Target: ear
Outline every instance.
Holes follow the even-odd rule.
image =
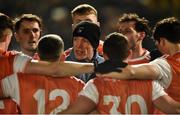
[[[14,35],[17,42],[21,41],[19,39],[19,38],[18,34],[15,32]]]
[[[128,50],[128,56],[132,55],[132,50]]]
[[[6,40],[6,39],[3,35],[0,39],[0,42],[5,42]]]
[[[74,30],[75,26],[75,24],[72,24],[72,32]]]
[[[163,46],[167,45],[166,44],[166,39],[163,39],[161,36],[160,39],[160,43],[159,44]]]
[[[145,38],[146,34],[145,32],[139,32],[140,37],[138,37],[142,40]]]
[[[129,51],[128,49],[128,53],[127,56],[128,54],[127,58],[131,58],[133,50],[132,52],[131,48]]]
[[[100,28],[100,22],[96,22],[96,23]]]

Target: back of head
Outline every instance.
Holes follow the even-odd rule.
[[[109,60],[117,61],[119,61],[117,62],[122,61],[128,57],[129,52],[129,48],[128,41],[126,37],[126,36],[123,35],[119,33],[115,32],[110,34],[106,37],[106,38],[104,42],[103,48],[103,52],[108,56]]]
[[[12,30],[13,33],[13,28],[14,24],[13,26],[13,21],[6,15],[2,13],[0,13],[0,42],[1,40],[1,39],[3,35],[2,35],[4,30],[7,29],[7,28]]]
[[[151,31],[150,33],[150,28],[148,24],[150,22],[143,17],[141,19],[137,14],[133,13],[125,13],[121,16],[120,17],[118,23],[128,22],[133,21],[135,22],[135,30],[138,32],[145,32],[146,34],[146,38],[149,34],[150,36]]]
[[[158,42],[160,41],[160,37],[163,38],[167,39],[169,42],[176,43],[180,43],[180,21],[174,17],[169,17],[171,18],[167,18],[162,20],[158,22],[157,23],[153,30],[153,35],[154,39],[158,41]]]
[[[42,22],[41,18],[36,15],[30,14],[22,14],[21,16],[15,19],[15,31],[18,31],[20,28],[22,22],[25,21],[33,21],[38,22],[40,29],[42,29]]]
[[[97,12],[95,8],[92,6],[88,4],[83,4],[79,5],[72,10],[71,13],[72,17],[74,17],[76,15],[84,15],[93,14],[97,16]]]
[[[49,34],[47,35],[46,35],[40,38],[40,39],[38,43],[38,53],[41,60],[48,61],[58,61],[62,52],[64,51],[64,43],[61,37],[57,35],[53,34]]]
[[[100,28],[98,25],[91,22],[85,21],[83,21],[76,25],[75,29],[73,31],[73,37],[83,37],[89,41],[92,46],[94,50],[96,50],[99,44],[100,36],[101,33]]]

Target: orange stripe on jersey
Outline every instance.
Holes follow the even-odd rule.
[[[1,115],[2,113],[5,114],[18,114],[17,104],[12,100],[10,99],[2,99],[4,100],[0,100],[0,111]]]
[[[1,80],[5,77],[13,73],[13,62],[15,55],[18,52],[10,51],[3,51],[1,48],[0,51],[0,80]],[[0,113],[7,114],[17,114],[18,112],[17,105],[13,100],[9,99],[2,99],[4,100],[0,100]],[[2,90],[0,90],[0,95],[2,95]],[[1,87],[0,89],[2,89]]]
[[[167,92],[171,97],[177,101],[180,101],[180,53],[178,53],[172,56],[168,56],[167,58],[167,61],[170,65],[172,69],[171,68],[172,72],[172,80],[170,85],[167,90]]]
[[[13,63],[15,55],[12,55],[8,56],[0,57],[0,64],[1,68],[0,73],[0,80],[5,77],[9,75],[13,74]]]
[[[99,93],[99,97],[98,110],[102,110],[99,112],[105,114],[112,112],[110,113],[117,113],[126,114],[130,112],[130,114],[145,113],[153,113],[153,109],[152,98],[152,81],[141,81],[139,80],[135,81],[121,80],[117,80],[109,78],[104,78],[104,80],[101,79],[103,78],[98,78],[94,80],[94,84],[95,84]],[[126,109],[124,108],[130,108],[130,110]],[[130,107],[127,106],[130,105]]]

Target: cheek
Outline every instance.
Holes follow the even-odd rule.
[[[93,47],[90,45],[87,47],[86,48],[89,53],[93,52]]]
[[[39,33],[37,33],[35,34],[38,39],[40,38],[41,34]]]

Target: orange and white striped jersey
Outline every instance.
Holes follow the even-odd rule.
[[[153,105],[153,101],[161,96],[166,95],[166,94],[161,86],[156,82],[149,80],[145,81],[137,80],[121,80],[109,78],[95,78],[95,79],[88,82],[80,93],[80,95],[86,96],[87,97],[97,104],[97,110],[102,114],[138,114],[142,113],[144,114],[153,113],[154,108]]]
[[[6,56],[1,56],[0,59],[1,70],[0,73],[0,79],[4,78],[5,77],[14,73],[15,72],[21,72],[23,71],[25,67],[27,62],[31,59],[30,57],[25,55],[21,53],[17,53],[17,54]]]
[[[159,80],[158,80],[161,85],[165,88],[167,92],[171,97],[177,101],[180,101],[180,89],[179,85],[180,81],[180,52],[177,53],[171,56],[165,56],[167,57],[157,59],[149,63],[152,64],[153,64],[160,73],[159,76]]]
[[[39,113],[43,114],[46,113],[47,114],[60,112],[68,107],[68,105],[75,101],[76,98],[80,90],[83,88],[84,84],[82,81],[74,77],[65,77],[57,78],[59,77],[54,78],[50,77],[30,74],[17,73],[9,76],[2,80],[1,85],[2,86],[0,89],[2,93],[1,95],[5,95],[7,97],[9,96],[16,101],[19,106],[22,113],[41,114]]]
[[[26,64],[26,63],[30,58],[22,54],[15,51],[4,51],[0,49],[0,63],[1,67],[0,72],[0,80],[4,78],[9,75],[13,74],[15,72],[19,72],[17,71],[21,72],[24,68]],[[7,98],[8,99],[4,99],[0,100],[0,113],[7,114],[5,113],[10,114],[17,114],[18,112],[16,103],[11,99]]]

